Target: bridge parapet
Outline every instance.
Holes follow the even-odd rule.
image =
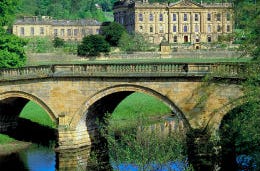
[[[208,74],[213,74],[218,77],[224,76],[226,78],[242,78],[248,69],[245,64],[237,63],[170,63],[120,63],[98,64],[85,64],[63,65],[36,66],[32,67],[27,67],[16,69],[4,69],[0,70],[0,81],[10,80],[27,79],[39,78],[54,77],[78,76],[87,77],[159,77],[168,77],[177,76],[181,77],[186,76],[195,76],[202,77]]]

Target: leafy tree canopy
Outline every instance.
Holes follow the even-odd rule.
[[[90,35],[88,36],[83,38],[82,42],[78,47],[78,55],[81,56],[96,56],[100,55],[101,52],[108,53],[110,51],[110,47],[108,43],[105,40],[103,36],[99,35]]]
[[[17,8],[16,8],[19,3],[19,0],[1,0],[0,3],[0,26],[8,26],[13,20],[15,16],[13,15],[16,11]]]
[[[22,39],[14,35],[8,34],[5,30],[0,28],[0,68],[9,68],[20,67],[24,65],[26,61],[26,58],[25,53],[23,48],[26,44],[26,41],[22,40]]]
[[[122,35],[126,32],[125,27],[120,24],[115,22],[111,22],[108,26],[103,27],[102,31],[102,35],[104,36],[106,41],[112,46],[118,46],[119,42],[119,39],[120,41]]]

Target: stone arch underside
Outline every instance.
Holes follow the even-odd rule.
[[[8,91],[10,92],[5,92],[0,94],[0,118],[1,116],[1,115],[5,114],[5,116],[10,115],[17,118],[24,107],[27,103],[27,102],[32,101],[36,103],[46,111],[51,119],[56,123],[57,123],[57,119],[51,109],[46,105],[44,101],[43,101],[39,98],[31,94],[25,92],[17,91]]]
[[[70,127],[72,128],[81,129],[85,126],[86,126],[86,119],[89,119],[89,114],[91,113],[95,115],[99,114],[94,111],[102,112],[100,113],[108,112],[112,112],[115,108],[123,99],[129,95],[134,92],[138,92],[146,94],[154,97],[165,103],[178,118],[180,120],[183,122],[185,128],[190,129],[191,127],[188,121],[182,111],[170,100],[165,96],[154,90],[153,89],[137,85],[124,84],[122,85],[118,85],[106,88],[96,93],[88,99],[86,101],[82,106],[83,106],[80,111],[80,113],[77,113],[72,119],[70,123]],[[96,110],[97,108],[101,109],[101,111]],[[109,101],[108,105],[104,102],[106,102]]]
[[[246,103],[246,102],[243,96],[239,98],[235,99],[226,104],[225,104],[220,108],[219,109],[214,111],[211,115],[212,116],[208,122],[208,123],[205,129],[207,129],[207,131],[213,135],[214,135],[218,132],[222,121],[226,114],[227,114],[232,110]]]

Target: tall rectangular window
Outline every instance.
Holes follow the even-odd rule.
[[[58,29],[54,29],[54,36],[58,36]]]
[[[226,16],[227,21],[230,21],[231,20],[231,16],[230,13],[227,13]]]
[[[184,26],[183,28],[183,32],[188,32],[188,26]]]
[[[40,27],[40,35],[44,35],[44,27]]]
[[[61,29],[60,35],[63,36],[64,36],[64,31],[65,33],[64,29]]]
[[[207,21],[211,21],[211,14],[209,12],[207,15]]]
[[[25,33],[24,28],[25,27],[21,27],[20,30],[20,35],[24,36]]]
[[[199,32],[199,25],[195,25],[195,32]]]
[[[177,21],[177,16],[174,12],[173,17],[173,21]]]
[[[217,27],[217,32],[221,32],[221,26],[219,24]]]
[[[150,33],[154,32],[153,31],[153,26],[150,26]]]
[[[208,33],[212,32],[211,31],[211,25],[208,25],[207,30]]]
[[[173,25],[173,32],[177,32],[177,28],[176,25]]]
[[[162,24],[160,27],[159,25],[159,33],[163,33],[164,32]]]
[[[219,12],[216,17],[217,22],[218,21],[221,21],[221,14]]]
[[[230,32],[231,31],[230,26],[231,25],[227,25],[227,32]]]
[[[186,13],[184,15],[184,19],[182,20],[187,21],[188,19],[188,17]]]
[[[195,21],[199,21],[199,14],[195,14],[194,19]]]
[[[163,15],[162,12],[159,16],[159,21],[163,21]]]
[[[140,13],[139,16],[139,21],[143,21],[143,14]]]
[[[71,30],[72,29],[67,29],[67,36],[71,36],[72,35]]]
[[[153,14],[150,14],[149,17],[149,21],[153,21]]]
[[[34,27],[31,27],[30,30],[30,35],[33,36],[34,34]]]
[[[78,29],[74,29],[74,36],[78,36]]]
[[[174,36],[174,43],[177,43],[177,36]]]

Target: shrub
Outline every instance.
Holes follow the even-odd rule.
[[[81,43],[78,47],[78,49],[77,51],[79,56],[99,56],[101,52],[108,53],[110,51],[110,47],[108,43],[105,40],[103,36],[99,35],[90,35],[88,36],[83,38],[82,42]]]

